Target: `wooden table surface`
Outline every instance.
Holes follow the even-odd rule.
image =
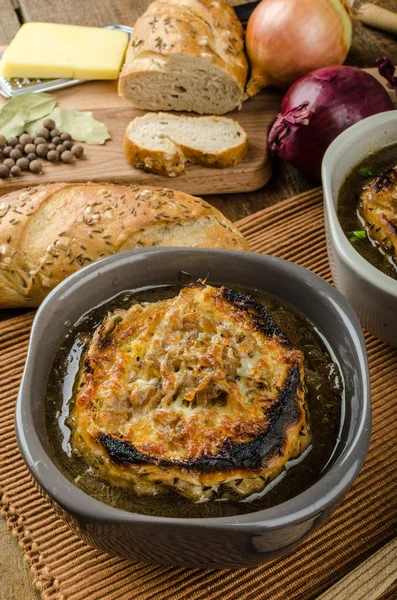
[[[0,0],[0,45],[9,43],[22,23],[30,21],[43,21],[96,26],[119,23],[131,25],[144,10],[151,0],[101,0],[97,2],[90,0]],[[315,187],[318,183],[302,178],[292,166],[276,162],[273,169],[273,175],[269,184],[259,191],[241,194],[206,197],[206,199],[217,207],[229,218],[234,221],[276,203],[281,200]],[[40,598],[39,592],[34,589],[28,569],[23,561],[22,551],[6,526],[4,519],[0,518],[0,600],[31,600]],[[345,64],[361,67],[374,67],[376,58],[385,53],[397,65],[397,38],[356,23],[352,47]],[[375,4],[397,11],[397,0],[371,0]],[[243,4],[246,0],[231,0],[232,5]]]

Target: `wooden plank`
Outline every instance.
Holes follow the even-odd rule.
[[[21,14],[24,21],[39,21],[54,22],[92,26],[102,26],[112,24],[117,24],[132,25],[138,16],[144,12],[150,3],[150,0],[104,0],[95,3],[91,0],[53,0],[19,0]]]
[[[40,594],[33,584],[32,578],[27,565],[23,559],[23,554],[18,545],[17,539],[11,535],[11,531],[8,527],[5,520],[0,513],[0,571],[1,575],[0,598],[4,600],[40,600]]]
[[[337,600],[343,598],[348,598],[351,600],[379,600],[383,594],[397,579],[397,538],[394,539],[376,552],[328,590],[316,599],[319,600]]]
[[[19,0],[21,12],[24,21],[42,21],[84,25],[100,26],[119,23],[127,25],[132,25],[138,17],[145,11],[151,0],[110,0],[102,0],[98,3],[91,0],[53,0]],[[244,4],[247,0],[231,0],[232,5]]]
[[[8,44],[13,38],[19,29],[20,25],[17,15],[15,11],[11,0],[0,0],[0,44]]]
[[[52,21],[65,23],[93,25],[99,26],[114,23],[132,24],[148,4],[150,0],[103,0],[96,2],[89,0],[32,0],[20,0],[21,14],[24,20]],[[318,183],[303,178],[293,166],[281,161],[275,161],[273,168],[273,177],[266,187],[255,192],[219,196],[206,196],[207,199],[233,221],[237,220],[284,199],[312,188]],[[22,559],[22,552],[10,530],[5,531],[5,522],[0,522],[0,556],[7,568],[0,564],[0,571],[3,575],[0,593],[0,597],[9,600],[14,597],[20,600],[36,600],[39,596],[27,579],[29,571]],[[397,65],[397,48],[396,39],[389,35],[365,27],[358,23],[355,29],[353,45],[346,62],[351,66],[371,67],[379,54],[387,54]],[[10,0],[0,0],[0,8],[2,17],[0,21],[0,44],[9,43],[18,29],[19,25]],[[396,10],[396,0],[372,0],[373,2],[391,10]],[[394,588],[383,596],[384,600],[396,600],[397,592]],[[16,315],[15,311],[9,311],[9,317]],[[234,0],[236,4],[246,0]],[[1,311],[1,316],[5,316],[6,311]]]

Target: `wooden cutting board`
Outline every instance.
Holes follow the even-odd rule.
[[[69,165],[49,163],[43,160],[43,173],[39,175],[24,172],[21,177],[10,177],[5,180],[0,180],[0,195],[10,190],[41,183],[58,182],[105,182],[151,184],[170,187],[198,195],[251,191],[260,188],[271,178],[271,162],[267,146],[268,132],[280,106],[282,95],[275,91],[265,91],[256,97],[245,102],[241,110],[228,114],[240,123],[248,135],[249,148],[246,158],[234,167],[222,169],[188,165],[186,174],[173,178],[154,175],[135,168],[126,161],[123,154],[122,145],[125,130],[130,120],[145,113],[134,108],[117,95],[117,82],[98,81],[81,84],[55,92],[58,107],[92,111],[94,117],[107,125],[111,138],[103,146],[85,145],[85,157]],[[0,96],[0,108],[7,101]]]

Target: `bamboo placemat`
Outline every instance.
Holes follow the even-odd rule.
[[[24,551],[36,584],[45,600],[171,600],[313,600],[397,535],[397,352],[368,334],[366,338],[370,364],[373,408],[373,430],[371,447],[366,463],[352,490],[334,516],[306,542],[288,557],[253,569],[210,571],[156,566],[114,558],[90,548],[69,530],[35,489],[17,449],[14,432],[14,407],[25,359],[33,314],[29,313],[0,324],[0,489],[4,514]],[[330,281],[324,234],[322,195],[320,190],[314,190],[278,204],[240,221],[238,225],[250,242],[252,250],[281,256],[309,268]],[[396,600],[397,584],[382,595],[382,600]]]

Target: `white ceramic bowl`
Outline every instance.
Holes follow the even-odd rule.
[[[337,201],[340,188],[347,174],[370,153],[397,142],[397,109],[369,117],[354,125],[339,135],[329,147],[324,157],[322,165],[322,176],[325,204],[325,221],[328,252],[333,279],[336,286],[354,307],[360,318],[362,325],[386,343],[397,346],[397,282],[373,266],[358,253],[347,239],[337,218]]]

